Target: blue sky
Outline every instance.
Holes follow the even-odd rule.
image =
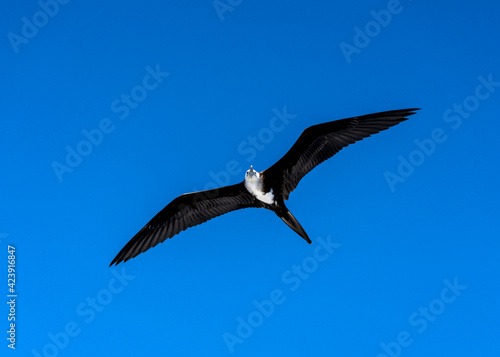
[[[2,64],[0,149],[2,153],[0,242],[3,300],[7,300],[7,247],[16,248],[16,351],[8,348],[9,304],[1,308],[2,355],[37,356],[128,356],[151,355],[188,356],[459,356],[499,354],[498,199],[498,150],[500,75],[498,40],[500,5],[494,2],[366,1],[340,3],[291,1],[281,2],[226,0],[189,3],[178,1],[124,1],[88,2],[43,0],[4,4],[0,23]],[[161,208],[182,193],[241,181],[250,164],[262,171],[282,156],[307,126],[344,117],[410,107],[423,108],[410,120],[342,151],[305,177],[286,203],[315,243],[308,245],[269,211],[251,209],[234,212],[188,230],[124,264],[109,269],[108,264],[128,240]]]

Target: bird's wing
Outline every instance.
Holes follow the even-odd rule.
[[[188,228],[194,226],[231,211],[249,207],[264,207],[264,204],[254,198],[244,186],[244,182],[215,189],[184,194],[176,198],[165,207],[128,242],[113,260],[110,265],[117,264],[124,262],[157,245],[158,244]]]
[[[305,129],[292,147],[279,161],[263,172],[265,180],[281,180],[282,197],[286,200],[291,192],[295,189],[301,179],[315,167],[335,154],[348,145],[393,126],[406,120],[408,116],[413,115],[417,109],[411,109],[395,110],[354,117],[315,125]]]

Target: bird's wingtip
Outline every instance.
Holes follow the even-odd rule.
[[[411,108],[406,110],[410,113],[407,114],[410,115],[416,114],[417,111],[422,109],[420,108]]]
[[[123,261],[121,259],[117,259],[117,257],[115,257],[111,263],[110,262],[109,267],[113,266],[114,265],[116,266],[121,262]]]

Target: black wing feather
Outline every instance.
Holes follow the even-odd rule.
[[[245,189],[243,181],[241,183],[216,189],[184,194],[176,198],[163,209],[147,224],[127,243],[113,260],[110,265],[117,264],[124,262],[157,245],[158,244],[188,228],[200,224],[223,214],[236,210],[249,207],[263,207],[266,205],[256,199]]]
[[[416,108],[411,109],[395,110],[338,120],[312,126],[304,130],[301,135],[289,151],[275,164],[263,172],[265,180],[270,180],[264,184],[268,187],[281,187],[283,199],[287,200],[291,192],[295,189],[302,178],[315,167],[335,154],[348,145],[391,127],[406,120],[408,116],[415,114]],[[281,180],[281,184],[275,180]]]

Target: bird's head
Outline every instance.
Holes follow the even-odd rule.
[[[246,171],[246,178],[251,179],[255,177],[258,177],[258,173],[254,170],[252,164],[250,168],[250,169]]]

